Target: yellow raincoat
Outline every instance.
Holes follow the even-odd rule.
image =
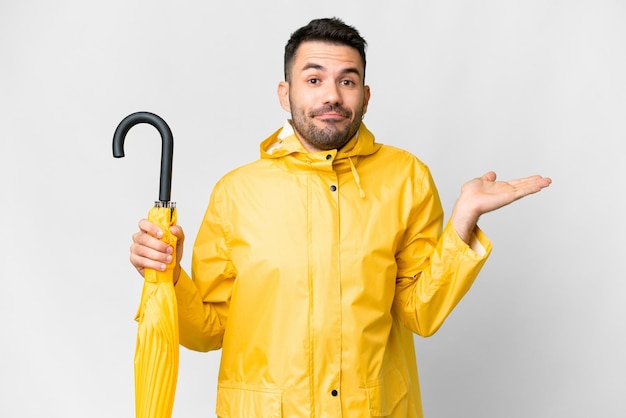
[[[490,242],[477,227],[474,236],[475,252],[460,239],[449,223],[442,232],[443,210],[428,168],[409,152],[377,143],[364,125],[343,149],[307,154],[288,123],[261,144],[261,159],[232,171],[217,182],[193,249],[192,278],[183,272],[175,288],[178,302],[181,344],[195,351],[222,350],[217,399],[217,415],[224,418],[255,417],[422,417],[422,412],[412,331],[424,337],[434,333],[470,287],[491,250]]]

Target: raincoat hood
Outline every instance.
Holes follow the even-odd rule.
[[[260,146],[261,158],[279,158],[288,155],[292,155],[297,158],[307,161],[314,155],[319,153],[310,153],[305,149],[296,135],[289,120],[283,126],[262,142]],[[362,123],[356,135],[352,138],[339,150],[333,150],[336,154],[336,160],[340,161],[347,158],[370,155],[376,152],[381,146],[381,144],[376,143],[374,135],[368,130],[364,123]],[[319,154],[327,155],[329,151],[320,151]]]
[[[290,121],[286,121],[283,127],[278,130],[260,144],[261,159],[280,159],[287,156],[294,158],[282,159],[286,169],[298,170],[317,169],[328,169],[327,160],[333,159],[332,170],[338,173],[344,173],[351,170],[361,198],[365,198],[365,193],[361,185],[360,177],[357,170],[358,158],[376,153],[383,146],[375,141],[375,137],[362,122],[356,134],[340,149],[325,150],[313,153],[309,153],[304,147],[298,138],[292,126]]]

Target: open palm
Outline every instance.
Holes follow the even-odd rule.
[[[496,181],[496,176],[495,172],[491,171],[478,178],[473,179],[467,182],[462,186],[461,195],[470,202],[473,209],[479,216],[507,205],[523,197],[540,191],[551,183],[551,179],[536,175],[509,181]]]

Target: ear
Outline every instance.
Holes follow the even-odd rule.
[[[289,83],[286,81],[281,81],[278,85],[278,92],[277,90],[279,100],[282,108],[287,112],[291,112],[291,109],[289,97]]]
[[[363,115],[365,115],[367,111],[368,105],[370,98],[371,95],[370,88],[367,84],[365,87],[364,85],[364,90],[363,111]]]

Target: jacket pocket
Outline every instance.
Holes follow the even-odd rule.
[[[240,385],[218,384],[216,413],[219,417],[224,418],[259,417],[260,418],[282,418],[282,394],[281,389],[247,385]]]
[[[400,402],[406,397],[408,389],[406,379],[402,373],[398,369],[393,369],[374,381],[368,382],[365,388],[368,397],[370,413],[370,417],[382,417],[391,415]]]

